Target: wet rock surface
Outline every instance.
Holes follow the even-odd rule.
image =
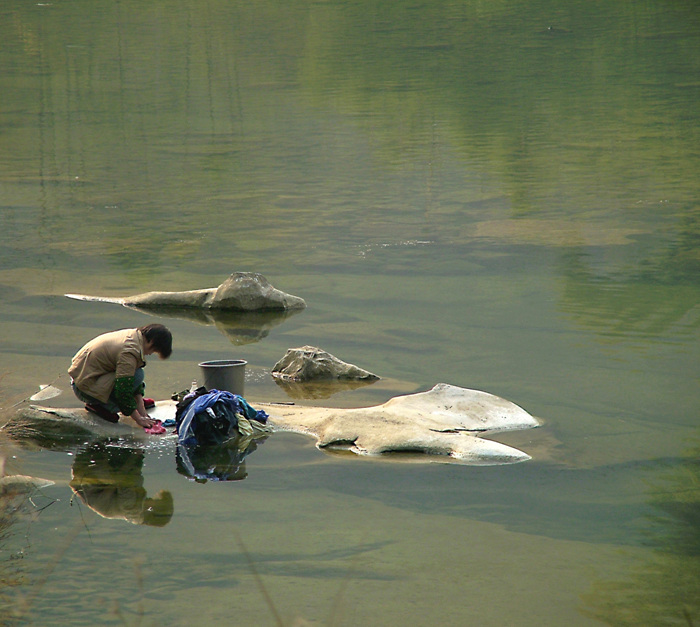
[[[378,376],[357,366],[345,362],[319,348],[307,345],[302,347],[288,349],[284,357],[273,366],[271,373],[273,377],[286,381],[300,382],[324,380],[359,380],[370,381],[379,380]]]
[[[153,309],[158,308],[199,308],[207,310],[251,312],[252,311],[283,311],[306,308],[306,303],[302,298],[286,293],[272,286],[262,274],[250,272],[234,272],[222,284],[214,288],[176,292],[154,291],[121,298],[104,297],[75,294],[65,294],[69,298],[88,301],[109,302],[135,308]]]
[[[349,451],[361,455],[377,455],[391,453],[414,454],[409,461],[450,461],[465,464],[504,464],[529,460],[530,456],[515,448],[480,437],[489,433],[533,428],[540,425],[536,419],[514,403],[488,393],[440,383],[427,392],[394,397],[382,405],[364,408],[349,409],[279,405],[264,406],[270,415],[270,423],[277,428],[306,434],[316,438],[320,449]]]

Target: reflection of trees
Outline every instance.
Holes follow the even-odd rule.
[[[310,20],[317,28],[308,34],[307,54],[301,61],[302,75],[317,102],[325,103],[330,93],[336,106],[347,111],[367,110],[382,116],[382,125],[371,128],[383,138],[381,149],[388,162],[400,163],[431,139],[428,130],[437,119],[441,128],[449,128],[449,141],[470,157],[486,156],[487,167],[509,182],[513,203],[523,211],[538,211],[543,196],[569,194],[574,186],[590,208],[599,206],[600,196],[593,190],[614,189],[622,179],[647,189],[649,179],[663,184],[671,172],[658,161],[668,156],[676,169],[692,178],[697,160],[691,156],[687,164],[672,154],[677,150],[694,155],[695,95],[682,93],[662,126],[670,141],[651,144],[641,141],[648,126],[659,127],[658,101],[648,99],[645,86],[652,84],[678,92],[669,77],[669,64],[681,75],[693,76],[697,53],[691,32],[697,18],[688,5],[676,11],[665,11],[661,2],[645,6],[578,1],[550,7],[542,2],[536,9],[530,2],[492,3],[431,3],[416,10],[408,2],[314,5]],[[679,33],[670,47],[666,32]],[[553,19],[558,29],[547,29]],[[637,166],[629,173],[630,162]]]
[[[697,304],[697,293],[691,282],[700,278],[700,269],[692,269],[698,263],[691,258],[686,264],[686,255],[677,255],[672,251],[684,249],[676,244],[669,252],[657,254],[642,265],[644,275],[614,277],[596,274],[585,252],[578,249],[563,255],[563,289],[559,307],[581,325],[609,336],[660,335],[681,321]],[[686,289],[676,283],[682,278],[692,289]],[[690,238],[693,234],[686,234],[681,239]]]
[[[700,442],[698,442],[679,463],[651,485],[649,502],[658,509],[658,515],[653,519],[655,530],[651,536],[653,552],[649,559],[637,567],[628,580],[614,582],[602,581],[595,584],[593,592],[585,598],[591,608],[585,612],[609,625],[692,625],[700,623]]]
[[[262,180],[276,164],[274,157],[261,157],[246,135],[251,126],[243,112],[279,113],[269,106],[271,87],[300,85],[314,107],[332,107],[366,129],[385,165],[391,166],[432,149],[436,136],[507,182],[513,204],[522,212],[539,211],[542,196],[577,195],[580,204],[599,208],[601,189],[616,190],[621,180],[645,190],[653,180],[662,188],[696,178],[696,89],[682,82],[694,80],[697,55],[694,34],[698,18],[688,4],[672,10],[660,0],[638,5],[579,0],[567,3],[495,2],[431,2],[417,7],[408,2],[296,3],[292,6],[266,0],[254,4],[208,0],[203,7],[167,12],[129,0],[88,15],[78,7],[65,7],[65,19],[78,24],[69,47],[49,10],[10,10],[0,29],[16,68],[41,88],[50,146],[27,134],[22,152],[34,153],[39,145],[55,187],[72,185],[82,214],[88,196],[103,211],[93,211],[118,259],[128,264],[130,255],[121,254],[133,223],[122,219],[123,211],[145,217],[160,233],[150,243],[157,258],[167,249],[169,259],[196,260],[201,228],[171,209],[201,203],[203,185],[212,190],[211,225],[223,222],[242,199],[261,196]],[[96,156],[112,166],[100,170],[115,178],[88,190],[93,181],[74,181],[87,167],[75,154]],[[189,188],[178,184],[184,172],[197,170],[199,185]],[[151,57],[148,36],[157,22],[158,57]],[[53,124],[65,118],[67,139],[56,133]],[[115,193],[110,184],[129,180],[130,186]],[[37,56],[42,59],[41,77],[35,71]],[[673,98],[672,106],[659,108],[664,98]],[[169,187],[186,197],[170,197]],[[211,135],[212,141],[202,146],[201,137]],[[144,254],[143,246],[133,248],[134,255]],[[287,162],[286,169],[308,167]],[[100,67],[99,81],[94,75],[94,64]],[[653,128],[655,141],[649,141],[648,129]],[[111,125],[102,122],[107,109]]]
[[[667,285],[691,284],[696,286],[700,284],[700,206],[695,206],[682,215],[678,229],[678,236],[666,249],[643,261],[641,265],[640,278],[649,282]]]

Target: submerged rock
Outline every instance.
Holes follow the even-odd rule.
[[[287,381],[299,382],[321,380],[361,380],[372,381],[380,379],[377,375],[351,364],[346,363],[327,352],[319,348],[307,345],[303,347],[288,349],[284,357],[274,365],[271,372],[272,376]]]
[[[79,300],[105,302],[120,304],[128,307],[149,309],[164,308],[199,308],[207,310],[236,311],[258,311],[303,309],[307,305],[302,298],[281,291],[272,286],[262,274],[247,272],[234,272],[219,287],[179,292],[162,292],[156,291],[120,298],[99,297],[74,294],[66,294],[67,297]]]

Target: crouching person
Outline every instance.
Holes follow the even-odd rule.
[[[71,386],[76,396],[86,404],[85,408],[110,422],[118,423],[120,410],[125,416],[129,416],[142,428],[151,428],[154,422],[147,414],[144,398],[145,385],[144,378],[145,356],[157,353],[162,360],[168,358],[172,352],[172,334],[163,324],[151,324],[139,328],[118,330],[100,335],[83,346],[73,359],[68,372],[71,377]]]

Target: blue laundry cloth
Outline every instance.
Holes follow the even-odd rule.
[[[200,412],[205,412],[220,400],[236,413],[241,414],[249,420],[255,420],[262,423],[267,422],[268,414],[262,410],[256,410],[250,406],[244,398],[231,392],[212,389],[207,393],[197,397],[188,405],[178,426],[178,438],[181,443],[193,443],[193,438],[191,432],[192,423],[195,418]]]

